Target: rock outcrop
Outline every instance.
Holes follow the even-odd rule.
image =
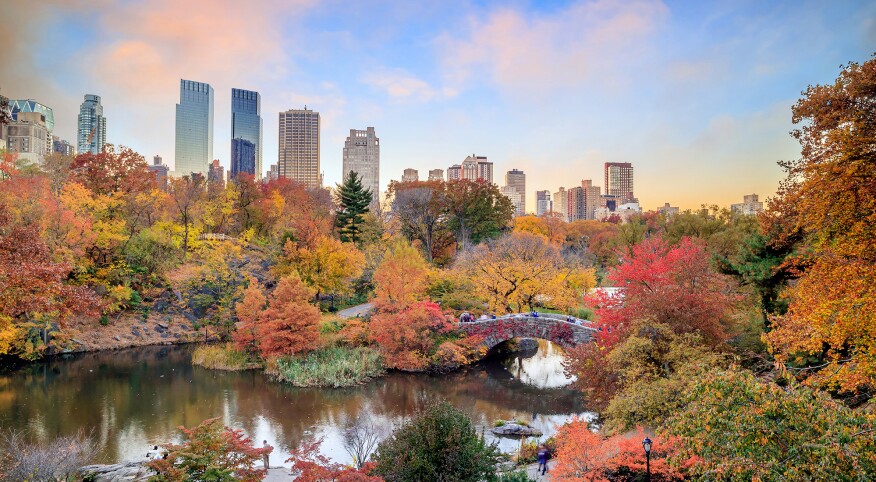
[[[97,465],[91,465],[79,468],[80,476],[91,476],[95,482],[136,482],[147,481],[151,476],[156,475],[154,471],[137,462],[132,462],[123,464]]]

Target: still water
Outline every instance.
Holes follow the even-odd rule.
[[[35,437],[47,439],[85,429],[92,431],[101,448],[99,463],[142,460],[150,445],[177,440],[177,426],[193,426],[208,418],[220,417],[226,425],[242,429],[259,443],[266,439],[275,449],[271,464],[279,464],[290,448],[309,438],[323,438],[322,452],[338,462],[350,462],[340,438],[345,424],[359,416],[367,416],[386,433],[429,401],[443,398],[467,413],[490,440],[497,440],[504,451],[512,452],[520,441],[490,436],[489,428],[496,419],[523,419],[549,436],[558,425],[574,416],[591,417],[580,393],[564,387],[571,381],[562,373],[562,352],[556,345],[540,340],[538,352],[528,358],[493,358],[463,370],[441,376],[394,373],[358,387],[342,389],[297,388],[273,382],[259,372],[230,373],[191,366],[191,346],[157,346],[69,356],[0,372],[0,429],[25,429]]]

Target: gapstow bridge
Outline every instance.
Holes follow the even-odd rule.
[[[484,340],[483,344],[488,350],[503,342],[513,338],[538,338],[550,341],[559,345],[565,349],[589,342],[598,331],[589,321],[573,319],[569,321],[567,316],[547,313],[540,313],[536,317],[532,313],[504,315],[496,318],[476,319],[470,322],[462,322],[458,325],[459,331],[471,335],[477,335],[482,336]]]

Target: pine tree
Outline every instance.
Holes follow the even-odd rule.
[[[336,217],[335,224],[339,231],[340,239],[345,242],[356,242],[360,239],[361,227],[364,215],[369,212],[369,206],[372,200],[372,193],[370,189],[363,188],[360,177],[355,171],[350,171],[343,183],[336,186],[336,197],[339,207]]]

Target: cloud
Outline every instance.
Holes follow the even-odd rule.
[[[437,98],[447,98],[455,96],[457,92],[450,87],[438,88],[434,87],[427,82],[413,75],[402,69],[381,69],[367,74],[362,78],[363,82],[386,93],[389,97],[400,100],[412,100],[427,101]]]
[[[637,0],[629,2],[597,0],[577,2],[562,10],[546,15],[506,8],[496,10],[485,19],[471,18],[465,31],[460,34],[446,32],[437,39],[441,61],[446,70],[450,85],[465,85],[485,78],[503,88],[532,91],[554,87],[579,86],[584,83],[612,88],[630,82],[624,66],[645,59],[651,48],[649,41],[668,15],[668,8],[659,0]]]

